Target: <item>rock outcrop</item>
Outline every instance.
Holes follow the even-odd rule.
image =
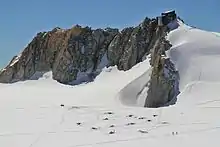
[[[56,28],[48,32],[41,32],[37,34],[20,55],[14,57],[8,65],[7,67],[0,71],[0,83],[11,83],[23,80],[30,79],[35,73],[51,71],[54,79],[61,83],[68,84],[79,84],[80,82],[93,80],[96,75],[100,73],[101,69],[106,66],[117,66],[119,70],[128,70],[141,61],[151,52],[151,60],[152,72],[148,93],[145,104],[146,107],[159,107],[171,101],[178,94],[178,73],[170,60],[166,57],[165,52],[172,46],[165,39],[166,34],[171,28],[168,27],[177,27],[177,23],[171,23],[176,17],[175,11],[164,13],[162,17],[155,19],[146,18],[141,24],[136,27],[132,27],[126,28],[121,31],[111,28],[93,30],[89,27],[82,27],[77,25],[70,29],[66,29]],[[166,25],[162,23],[166,21]]]
[[[149,54],[149,49],[153,35],[157,26],[156,19],[152,19],[146,18],[139,26],[135,27],[125,28],[121,32],[117,29],[110,28],[93,30],[88,27],[82,27],[77,25],[70,29],[65,30],[58,28],[56,28],[48,32],[39,32],[36,36],[20,55],[14,57],[7,67],[4,68],[0,73],[0,83],[11,83],[31,78],[36,72],[48,71],[52,70],[53,78],[59,82],[67,84],[80,78],[86,78],[92,80],[94,76],[100,72],[101,68],[108,66],[112,66],[117,65],[120,70],[127,70],[129,69],[142,60],[145,55]]]
[[[171,44],[165,39],[165,37],[168,31],[168,29],[165,25],[164,27],[158,27],[156,32],[157,32],[156,36],[157,39],[151,51],[151,58],[150,63],[152,67],[152,71],[150,81],[149,80],[148,94],[145,103],[145,107],[159,107],[164,106],[169,103],[175,102],[175,99],[179,93],[179,77],[178,70],[177,72],[174,65],[166,55],[165,52],[171,48]]]

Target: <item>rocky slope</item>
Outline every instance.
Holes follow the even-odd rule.
[[[36,36],[28,45],[21,54],[13,58],[7,67],[0,71],[0,83],[11,83],[23,80],[30,79],[35,73],[42,72],[52,71],[54,79],[61,83],[68,84],[78,84],[83,81],[92,81],[96,75],[100,73],[101,69],[106,66],[112,66],[117,65],[119,70],[128,70],[141,61],[151,52],[151,56],[152,74],[149,86],[148,96],[145,105],[148,107],[156,107],[161,106],[173,99],[178,91],[178,73],[175,69],[174,65],[168,59],[164,57],[165,53],[171,46],[165,39],[165,36],[169,29],[168,25],[158,25],[158,20],[156,19],[145,18],[145,19],[141,24],[136,27],[132,27],[126,28],[121,31],[112,28],[100,29],[94,30],[88,27],[82,27],[77,25],[70,29],[64,30],[65,29],[56,28],[48,32],[39,32]]]
[[[155,19],[146,18],[139,26],[135,27],[126,28],[119,32],[119,30],[110,28],[93,30],[88,27],[74,26],[73,28],[66,30],[56,28],[49,32],[42,32],[37,34],[36,36],[20,55],[13,58],[7,67],[0,72],[0,82],[6,83],[10,83],[28,79],[37,72],[42,71],[47,71],[52,70],[54,79],[62,83],[68,83],[77,79],[77,76],[82,75],[89,76],[97,73],[105,66],[112,66],[117,65],[120,70],[127,70],[142,60],[143,56],[149,53],[151,41],[153,35],[157,26]]]

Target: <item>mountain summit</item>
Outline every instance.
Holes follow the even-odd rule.
[[[78,84],[85,82],[92,81],[101,71],[104,67],[117,66],[119,70],[128,70],[138,63],[146,59],[146,57],[151,53],[151,60],[152,72],[151,79],[149,83],[149,92],[146,104],[147,107],[157,107],[162,106],[173,99],[178,94],[178,72],[175,71],[175,67],[165,55],[165,51],[170,49],[171,45],[165,38],[166,34],[171,30],[178,27],[176,11],[168,11],[153,19],[147,18],[138,26],[126,28],[121,31],[112,28],[100,29],[94,30],[88,27],[82,27],[77,25],[70,29],[65,30],[60,28],[56,28],[51,31],[38,33],[20,55],[14,57],[6,68],[3,69],[0,73],[0,82],[5,83],[11,83],[23,80],[31,79],[34,75],[36,78],[36,74],[51,71],[54,79],[61,83],[68,84]]]

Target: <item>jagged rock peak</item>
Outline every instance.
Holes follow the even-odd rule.
[[[5,83],[10,83],[31,78],[36,72],[43,72],[52,71],[54,80],[67,84],[71,82],[75,84],[85,81],[90,81],[100,72],[103,67],[117,65],[118,69],[123,70],[127,70],[143,60],[145,56],[149,54],[158,37],[156,31],[159,26],[158,22],[160,20],[164,23],[171,21],[172,15],[169,14],[161,19],[155,18],[151,19],[146,17],[141,24],[135,27],[129,27],[120,31],[114,28],[98,29],[92,29],[89,27],[82,27],[77,25],[69,29],[62,29],[57,27],[48,32],[42,32],[38,33],[19,56],[14,57],[11,61],[0,73],[0,82]],[[164,24],[165,27],[168,24]]]

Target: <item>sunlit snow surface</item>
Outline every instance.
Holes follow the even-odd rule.
[[[150,67],[147,59],[126,72],[118,71],[116,67],[107,68],[103,69],[102,73],[93,82],[76,86],[68,86],[60,84],[51,79],[51,73],[44,74],[43,77],[37,80],[32,80],[10,84],[0,84],[0,147],[124,147],[147,147],[145,146],[156,147],[166,146],[173,147],[197,147],[195,146],[204,147],[211,146],[219,147],[220,143],[219,137],[220,135],[220,89],[220,70],[219,66],[220,62],[220,39],[215,34],[188,27],[182,24],[179,28],[171,32],[167,37],[173,45],[172,49],[167,53],[174,63],[180,74],[180,88],[181,92],[178,98],[176,105],[164,108],[152,109],[137,107],[143,105],[147,89],[146,85],[149,79]],[[59,106],[63,103],[64,107]]]

